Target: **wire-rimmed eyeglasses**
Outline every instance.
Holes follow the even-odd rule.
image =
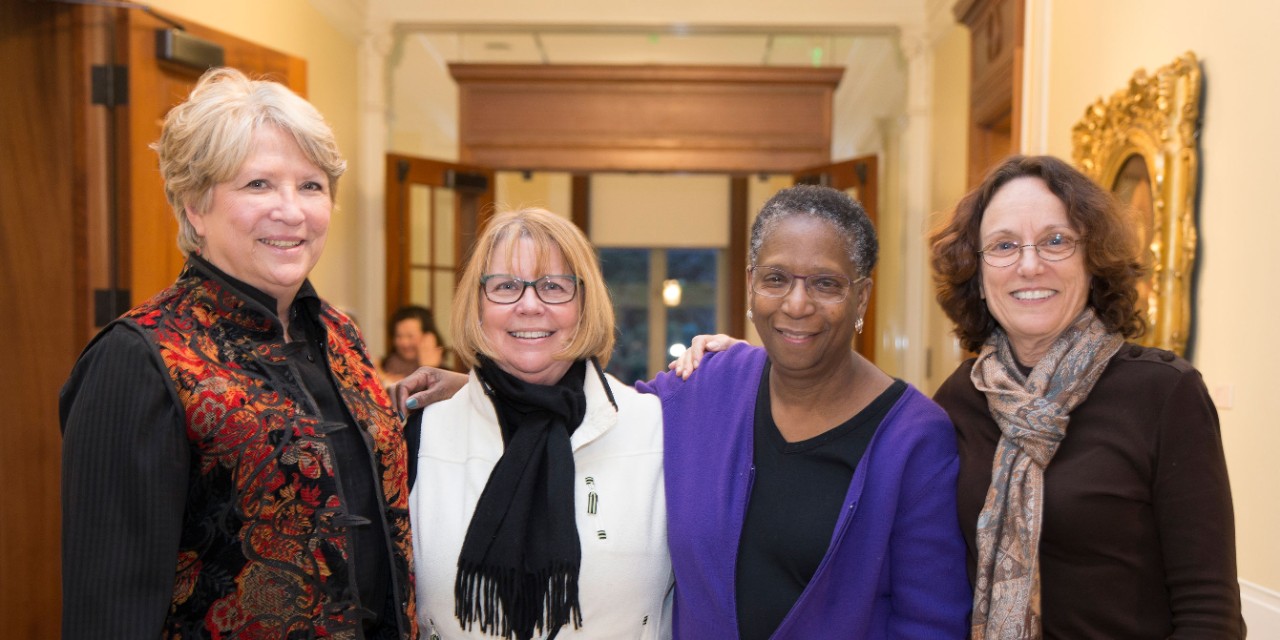
[[[752,291],[762,296],[773,298],[781,298],[789,294],[797,281],[802,281],[806,293],[813,301],[825,304],[834,304],[842,302],[846,299],[854,285],[866,280],[865,276],[852,281],[843,275],[835,274],[821,274],[805,275],[793,274],[778,268],[766,266],[752,266],[750,270]]]
[[[480,284],[485,296],[489,301],[499,304],[513,304],[523,296],[526,288],[533,287],[536,295],[542,302],[553,305],[570,302],[576,295],[578,277],[573,275],[547,275],[532,281],[522,279],[510,274],[490,274],[481,277]]]
[[[1078,239],[1061,233],[1054,233],[1035,243],[1021,244],[1013,240],[999,240],[988,245],[982,250],[978,252],[989,266],[1000,268],[1010,266],[1018,261],[1023,249],[1030,247],[1034,247],[1036,254],[1045,261],[1054,262],[1064,260],[1074,255],[1077,245],[1083,242],[1083,238]]]

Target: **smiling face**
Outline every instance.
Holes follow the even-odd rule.
[[[814,302],[807,292],[808,280],[802,285],[798,279],[787,294],[780,298],[771,298],[749,291],[749,307],[752,311],[752,321],[776,371],[783,375],[812,375],[827,371],[848,362],[856,322],[865,312],[869,300],[870,280],[864,280],[854,284],[847,298],[841,303],[827,304]],[[804,215],[791,215],[781,220],[763,240],[756,261],[756,265],[776,268],[795,275],[836,274],[855,282],[860,277],[849,255],[843,237],[832,223]]]
[[[982,290],[988,309],[1009,337],[1016,356],[1023,365],[1035,365],[1059,334],[1068,327],[1083,310],[1088,300],[1090,278],[1085,266],[1085,250],[1080,246],[1069,258],[1054,262],[1043,260],[1033,248],[1027,247],[1021,250],[1016,262],[1007,267],[993,267],[984,261],[981,266]],[[995,242],[1007,240],[1022,245],[1040,242],[1055,233],[1078,239],[1081,233],[1071,226],[1065,205],[1039,177],[1021,177],[1008,182],[994,194],[981,219],[979,246],[985,248]]]
[[[500,304],[489,301],[483,294],[479,299],[483,335],[494,352],[488,355],[507,373],[530,383],[550,385],[560,380],[572,364],[570,360],[556,359],[555,355],[565,349],[573,340],[580,317],[581,294],[566,303],[553,305],[542,302],[531,287],[526,287],[516,303]],[[534,242],[526,237],[501,242],[495,247],[485,274],[509,274],[526,281],[533,281],[547,275],[570,275],[561,252],[554,249],[542,260],[544,267],[540,271]]]
[[[308,160],[292,136],[273,126],[264,126],[255,132],[249,154],[231,179],[214,185],[208,211],[199,212],[187,204],[186,216],[202,240],[200,255],[224,272],[276,298],[282,308],[287,307],[318,260],[324,246],[332,208],[328,175]]]

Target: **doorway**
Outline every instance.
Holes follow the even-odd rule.
[[[844,190],[863,202],[873,225],[877,220],[878,160],[871,156],[806,169],[792,174],[755,175],[605,172],[585,174],[549,171],[493,171],[477,166],[392,156],[388,160],[387,313],[405,303],[431,307],[438,323],[447,332],[454,285],[475,232],[493,210],[539,206],[575,220],[598,249],[617,315],[618,341],[610,371],[628,383],[654,376],[677,354],[670,351],[700,333],[726,333],[759,342],[746,321],[746,249],[755,212],[776,191],[797,182],[822,184]],[[469,194],[444,186],[449,170],[492,176],[488,190]],[[877,342],[874,289],[864,331],[851,346],[873,361]],[[414,174],[406,165],[423,168]]]

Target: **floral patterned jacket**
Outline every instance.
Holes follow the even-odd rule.
[[[259,305],[244,300],[191,264],[174,285],[122,317],[156,345],[184,413],[193,466],[179,554],[173,599],[165,626],[166,637],[183,637],[196,628],[215,637],[262,638],[362,638],[346,528],[356,523],[346,516],[325,425],[314,401],[285,362],[281,325]],[[320,310],[330,368],[343,404],[373,446],[374,468],[379,475],[385,504],[383,526],[390,540],[399,639],[416,638],[405,446],[397,417],[373,369],[353,321],[324,302]]]

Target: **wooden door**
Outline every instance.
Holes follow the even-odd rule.
[[[797,184],[820,184],[844,191],[862,204],[873,225],[878,225],[878,164],[876,155],[869,155],[827,165],[809,168],[795,173],[793,177]],[[875,362],[875,347],[878,341],[876,330],[876,289],[873,285],[871,298],[865,315],[863,332],[854,336],[853,348],[869,360]]]
[[[386,311],[388,319],[403,305],[417,305],[431,309],[441,339],[446,346],[445,367],[453,366],[450,318],[455,287],[478,231],[493,212],[494,192],[494,171],[483,167],[388,153],[386,164]]]

